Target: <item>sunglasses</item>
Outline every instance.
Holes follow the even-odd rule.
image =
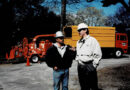
[[[78,32],[83,31],[81,30],[86,30],[86,28],[81,28],[83,29],[79,29]]]
[[[83,30],[85,29],[81,29],[79,30],[77,31],[79,32]]]
[[[57,37],[60,39],[64,39],[64,37]]]

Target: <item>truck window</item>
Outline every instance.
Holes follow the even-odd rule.
[[[119,38],[119,35],[117,35],[117,40],[121,40]]]
[[[65,27],[64,30],[65,37],[72,37],[72,28],[70,27]]]
[[[120,38],[121,41],[125,41],[126,40],[126,36],[121,35]]]

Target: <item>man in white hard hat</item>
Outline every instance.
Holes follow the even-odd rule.
[[[74,53],[70,48],[72,47],[69,46],[64,44],[64,36],[62,32],[61,31],[57,31],[56,34],[56,43],[54,43],[54,45],[47,50],[46,56],[45,58],[46,62],[49,67],[53,68],[53,74],[54,86],[54,90],[60,90],[60,83],[62,83],[62,90],[68,90],[68,86],[69,72],[69,68],[71,67],[72,61],[75,58]]]
[[[89,35],[89,33],[88,26],[84,23],[80,23],[78,26],[77,32],[78,31],[81,38],[82,39],[78,40],[76,50],[77,52],[76,59],[78,62],[78,73],[79,81],[81,88],[81,90],[99,90],[98,88],[97,73],[96,69],[99,63],[99,60],[101,60],[102,54],[100,46],[97,40],[93,37]]]

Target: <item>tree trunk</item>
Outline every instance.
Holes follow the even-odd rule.
[[[63,27],[65,26],[66,22],[66,0],[61,0],[62,5],[61,3],[62,7],[61,10],[61,25],[60,30],[63,31]]]

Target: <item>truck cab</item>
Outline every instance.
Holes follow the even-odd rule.
[[[121,57],[123,55],[121,54],[127,53],[128,47],[128,37],[126,33],[116,33],[116,44],[115,42],[116,49],[115,53],[116,57]]]

